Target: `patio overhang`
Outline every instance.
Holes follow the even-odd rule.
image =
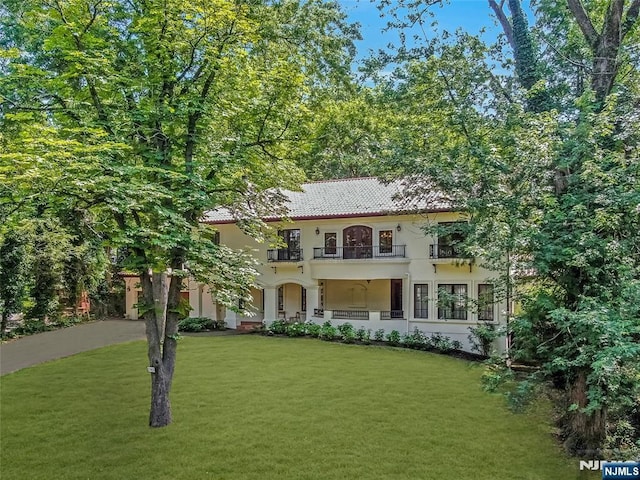
[[[313,278],[319,280],[325,279],[332,280],[375,280],[395,278],[403,278],[408,272],[409,260],[400,258],[389,258],[377,262],[369,260],[343,260],[328,262],[321,260],[308,262],[312,264],[311,274]]]

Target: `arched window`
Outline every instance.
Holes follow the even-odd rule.
[[[343,258],[347,259],[370,258],[372,257],[372,229],[369,227],[359,225],[346,228],[343,232],[343,241],[344,253]]]

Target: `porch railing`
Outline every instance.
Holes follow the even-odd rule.
[[[276,262],[299,261],[303,260],[303,249],[293,249],[285,248],[283,249],[271,249],[267,250],[267,258],[269,262]]]
[[[381,320],[399,319],[403,319],[404,318],[404,314],[403,310],[393,310],[389,311],[382,311],[380,312],[380,316]]]
[[[369,311],[347,310],[332,310],[332,318],[335,319],[363,320],[369,320]]]
[[[388,245],[386,246],[376,245],[374,246],[358,246],[336,247],[314,247],[314,259],[329,259],[333,258],[338,259],[365,259],[374,258],[397,257],[406,257],[406,245]]]
[[[429,257],[432,259],[460,258],[464,257],[458,246],[454,245],[447,245],[431,244],[429,251]]]

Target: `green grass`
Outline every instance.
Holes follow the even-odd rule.
[[[174,424],[161,430],[147,427],[149,388],[144,342],[137,342],[91,351],[1,377],[1,480],[22,479],[154,479],[401,479],[504,480],[530,479],[557,480],[578,478],[577,461],[562,456],[551,435],[542,410],[525,416],[508,413],[500,396],[483,393],[478,383],[482,368],[457,359],[407,350],[324,343],[317,340],[234,336],[228,337],[186,338],[180,344],[172,397]]]

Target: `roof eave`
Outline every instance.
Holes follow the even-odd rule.
[[[292,217],[267,217],[261,219],[266,222],[278,222],[282,221],[286,218],[292,221],[321,220],[333,219],[356,218],[373,217],[423,214],[452,212],[453,210],[448,207],[440,207],[442,208],[404,210],[398,211],[385,211],[361,213],[353,214],[354,213],[342,214],[320,215],[294,216]],[[234,219],[226,220],[205,220],[200,223],[214,225],[233,224],[238,222]]]

